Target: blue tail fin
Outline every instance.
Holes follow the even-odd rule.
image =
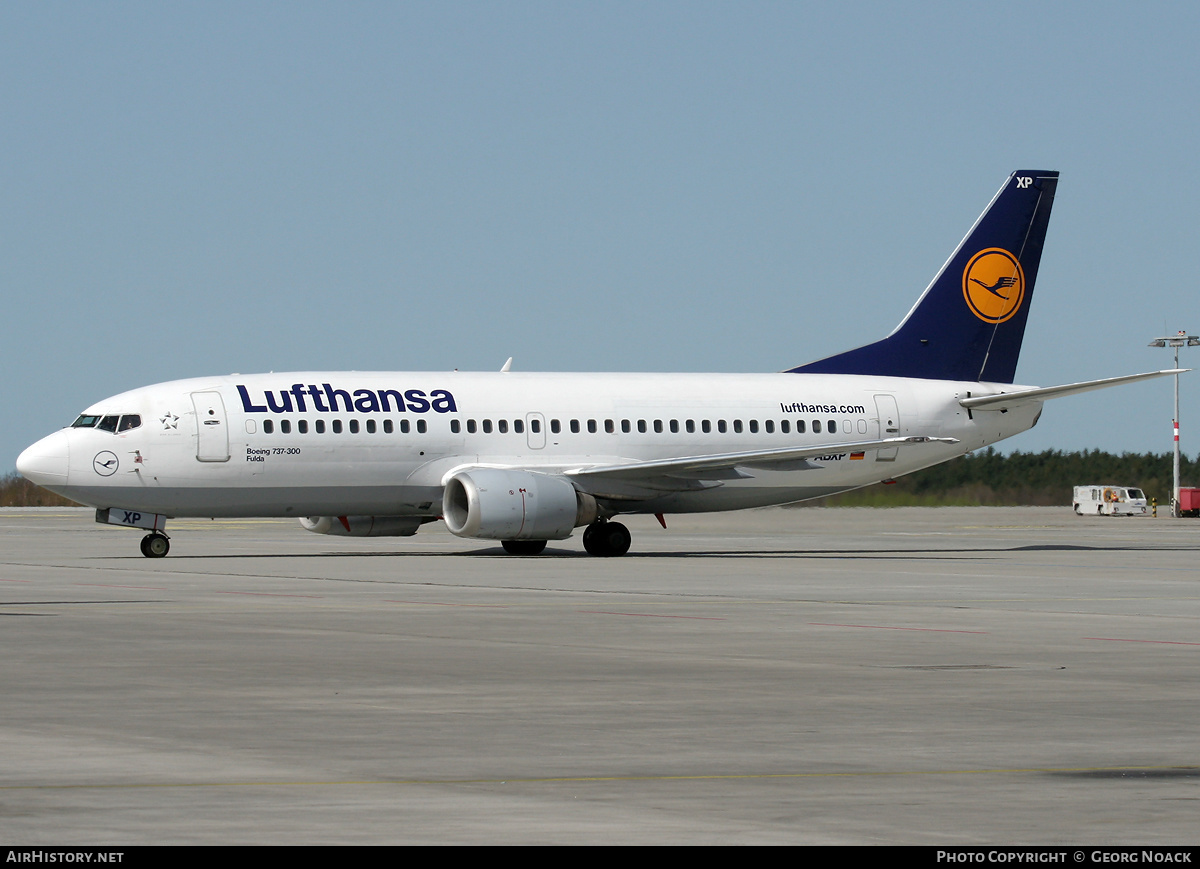
[[[791,369],[795,373],[865,374],[966,381],[1013,382],[1059,173],[1055,172],[1019,171],[1013,173],[900,325],[889,336],[877,342]]]

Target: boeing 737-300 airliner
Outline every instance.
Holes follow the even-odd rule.
[[[583,546],[591,555],[618,556],[630,549],[631,535],[615,516],[730,510],[803,501],[895,478],[1013,436],[1036,425],[1044,400],[1171,373],[1161,371],[1045,388],[1012,385],[1057,184],[1058,172],[1019,171],[1012,174],[898,327],[882,340],[776,374],[601,374],[489,373],[301,373],[217,376],[164,383],[126,392],[93,404],[68,427],[32,444],[18,459],[17,469],[32,482],[96,509],[97,522],[145,529],[141,550],[148,558],[167,555],[166,521],[174,517],[295,517],[311,532],[353,536],[407,536],[439,518],[459,537],[499,540],[510,553],[535,554],[583,526]]]

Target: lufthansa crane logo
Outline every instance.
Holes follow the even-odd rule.
[[[110,476],[115,473],[118,467],[119,463],[118,457],[111,451],[102,451],[95,456],[93,460],[93,466],[96,473],[102,476]]]
[[[1024,298],[1025,282],[1022,266],[1014,255],[1002,248],[990,248],[978,252],[969,262],[963,272],[963,291],[967,304],[975,315],[985,322],[997,324],[1007,321],[1018,311]]]

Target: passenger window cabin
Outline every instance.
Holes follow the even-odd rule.
[[[768,434],[791,434],[793,421],[785,419],[716,420],[636,419],[586,419],[587,433],[598,433],[602,424],[604,433],[640,433],[701,433]],[[541,434],[545,425],[541,418],[465,420],[465,431],[470,434],[510,433],[521,434]],[[122,433],[141,427],[141,416],[136,414],[82,415],[72,423],[72,428],[93,428],[114,433]],[[350,434],[383,432],[391,434],[398,430],[395,421],[389,418],[379,421],[372,418],[364,421],[357,419],[329,421],[331,433],[340,434],[346,429]],[[794,422],[796,434],[801,435],[810,430],[814,434],[838,434],[839,420],[798,420]],[[327,420],[296,419],[295,424],[297,434],[324,434],[327,430]],[[292,434],[292,420],[286,419],[261,420],[263,434]],[[865,433],[866,420],[843,419],[840,423],[842,434]],[[448,424],[450,433],[461,434],[464,429],[464,421],[453,417]],[[570,419],[567,424],[571,434],[580,434],[583,425],[580,419]],[[398,431],[408,435],[415,428],[409,419],[400,419]],[[553,417],[548,424],[550,432],[557,435],[562,433],[562,421]],[[418,418],[415,423],[416,433],[428,433],[428,421]]]

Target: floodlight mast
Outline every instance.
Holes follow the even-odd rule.
[[[1176,517],[1180,516],[1179,507],[1180,479],[1179,404],[1179,376],[1177,372],[1174,376],[1174,407],[1173,430],[1174,447],[1171,515]],[[1153,347],[1170,347],[1174,349],[1175,370],[1179,370],[1179,347],[1200,345],[1200,336],[1188,335],[1184,330],[1180,330],[1173,336],[1160,337],[1153,340],[1148,346]]]

